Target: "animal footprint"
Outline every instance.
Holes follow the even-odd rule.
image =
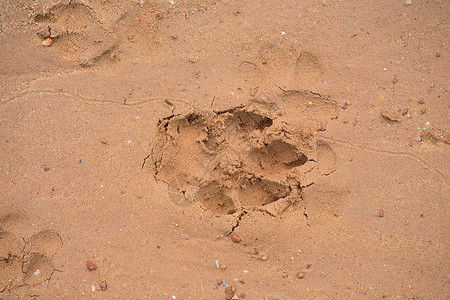
[[[25,238],[19,239],[14,233],[7,231],[0,231],[0,298],[4,296],[8,297],[12,295],[19,297],[27,295],[41,295],[45,293],[48,284],[54,271],[52,256],[58,252],[63,246],[62,240],[58,233],[50,230],[44,230],[32,235],[27,241]],[[27,217],[23,214],[10,213],[0,218],[0,228],[9,227],[14,228],[14,223]]]
[[[151,156],[153,170],[156,180],[165,184],[172,201],[178,205],[187,205],[195,203],[217,215],[233,214],[245,210],[260,210],[275,216],[279,216],[290,207],[300,207],[302,202],[302,190],[315,182],[321,174],[328,174],[334,171],[333,152],[326,144],[315,140],[314,127],[309,126],[299,129],[289,125],[273,103],[263,103],[255,100],[244,106],[218,112],[193,111],[187,114],[164,119],[160,121]],[[319,163],[317,159],[325,161]]]

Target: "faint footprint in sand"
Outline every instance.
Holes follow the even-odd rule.
[[[27,295],[39,296],[44,294],[46,290],[52,275],[55,270],[52,260],[52,256],[58,252],[63,246],[62,240],[58,233],[50,230],[44,230],[32,235],[28,240],[24,238],[20,239],[13,233],[8,231],[0,231],[0,275],[0,298],[13,296],[20,297]],[[14,222],[21,219],[26,218],[26,215],[20,214],[9,213],[0,218],[0,228],[9,227],[14,227]],[[20,218],[15,218],[15,216],[20,216]]]

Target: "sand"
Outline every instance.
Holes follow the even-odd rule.
[[[54,298],[193,299],[442,299],[449,298],[449,167],[450,158],[449,87],[449,7],[446,1],[293,1],[241,1],[9,0],[0,2],[0,299]]]

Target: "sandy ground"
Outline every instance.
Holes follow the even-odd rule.
[[[450,298],[449,279],[449,140],[449,25],[450,7],[445,0],[380,1],[308,0],[257,1],[17,0],[0,1],[0,154],[0,298],[203,299],[424,299]]]

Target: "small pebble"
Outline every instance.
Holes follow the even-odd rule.
[[[232,234],[231,236],[231,240],[235,243],[239,243],[241,242],[241,238],[237,235],[236,234]]]
[[[284,279],[288,277],[288,274],[285,272],[283,272],[282,277]]]
[[[261,259],[263,261],[267,261],[268,259],[268,257],[266,256],[262,256]]]
[[[232,298],[232,300],[239,300],[239,296],[238,295],[234,295]]]
[[[224,270],[228,267],[225,265],[221,265],[220,268],[220,270]]]
[[[421,114],[425,114],[426,112],[426,108],[422,108],[421,110]]]
[[[50,171],[50,167],[44,167],[44,171]]]
[[[87,268],[91,271],[96,269],[97,267],[92,261],[88,260],[87,263]]]
[[[438,52],[436,52],[436,57],[440,57],[440,53]]]
[[[300,272],[298,273],[297,274],[297,278],[300,279],[304,278],[305,274],[304,276],[304,273]]]
[[[223,281],[224,280],[218,279],[216,281],[216,285],[218,286],[222,285]]]
[[[412,0],[406,0],[404,3],[404,5],[408,6],[412,4]]]
[[[47,39],[43,40],[41,44],[44,46],[48,46],[47,47],[51,45],[53,42],[54,41],[50,38],[45,38]]]
[[[418,101],[419,104],[424,104],[425,102],[423,98],[420,98]]]
[[[225,299],[227,300],[231,300],[233,296],[232,288],[230,286],[226,286],[228,287],[225,287]]]
[[[238,296],[242,299],[246,297],[246,294],[242,293]]]
[[[306,269],[310,269],[312,265],[313,264],[307,264],[306,267]]]
[[[144,4],[144,0],[141,0],[139,4],[139,7],[142,8],[143,8]]]
[[[100,287],[102,291],[108,290],[107,289],[107,283],[104,279],[100,284]]]
[[[402,114],[402,115],[406,115],[408,113],[408,109],[407,108],[403,109]]]
[[[240,280],[238,281],[242,284],[245,284],[245,281],[244,280]]]
[[[379,210],[379,212],[378,216],[380,217],[384,217],[384,211],[381,207]]]

